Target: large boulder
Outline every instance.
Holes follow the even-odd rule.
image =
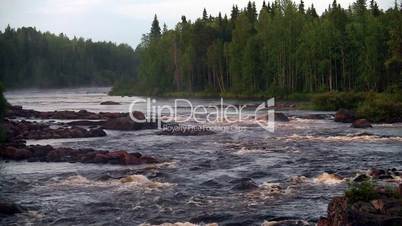
[[[129,117],[119,117],[121,118],[116,118],[107,120],[102,126],[104,129],[113,130],[120,130],[125,131],[134,130],[138,130],[142,128],[142,125],[139,123],[135,122]]]
[[[113,130],[131,131],[131,130],[152,129],[156,129],[157,127],[157,123],[155,122],[137,122],[133,120],[128,116],[124,116],[126,117],[113,118],[106,121],[102,126],[104,129]],[[145,115],[141,112],[136,111],[132,113],[134,117],[139,120],[143,120],[145,119]]]
[[[335,122],[351,123],[355,120],[355,116],[356,117],[354,112],[350,110],[345,109],[341,109],[337,111],[335,115]]]
[[[372,126],[370,122],[368,120],[364,119],[360,119],[353,121],[353,122],[351,127],[354,128],[372,128]]]

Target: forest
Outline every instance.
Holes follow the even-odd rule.
[[[335,1],[319,16],[314,5],[306,6],[303,1],[296,3],[290,0],[282,0],[263,4],[258,10],[256,4],[250,1],[244,9],[234,5],[230,15],[210,16],[205,8],[201,17],[192,22],[182,15],[181,21],[172,29],[160,25],[156,14],[149,33],[144,35],[142,41],[135,50],[138,60],[138,68],[136,76],[130,78],[130,82],[117,83],[111,94],[126,95],[140,94],[157,95],[165,95],[172,93],[212,94],[237,97],[242,96],[287,95],[294,93],[313,93],[329,91],[370,91],[381,92],[391,87],[402,87],[402,3],[395,2],[395,6],[386,10],[380,9],[376,1],[358,0],[346,9]]]
[[[126,78],[135,77],[136,73],[136,59],[134,50],[129,46],[125,44],[116,45],[110,42],[94,42],[90,39],[76,38],[70,39],[64,34],[55,35],[48,32],[43,33],[31,27],[23,27],[16,30],[8,27],[2,32],[0,32],[0,80],[6,89],[33,87],[47,88],[52,87],[63,87],[80,86],[111,85],[118,80]]]

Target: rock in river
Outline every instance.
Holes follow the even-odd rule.
[[[101,102],[100,105],[120,105],[120,103],[112,101],[103,101],[105,102]]]
[[[353,121],[353,122],[351,127],[356,128],[372,128],[372,126],[370,122],[368,120],[364,119],[360,119]]]
[[[335,115],[335,122],[352,123],[355,119],[355,113],[353,111],[345,109],[341,109],[337,111]]]

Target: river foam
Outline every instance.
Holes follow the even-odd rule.
[[[51,184],[51,185],[56,186],[62,186],[85,187],[114,187],[118,189],[141,188],[155,189],[172,186],[172,184],[168,183],[164,183],[156,181],[153,181],[142,175],[135,174],[137,175],[130,175],[120,179],[113,179],[105,181],[99,181],[91,180],[85,177],[80,175],[70,176],[65,179]]]

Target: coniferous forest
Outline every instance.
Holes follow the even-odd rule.
[[[347,8],[343,8],[335,1],[319,16],[314,5],[306,6],[303,2],[297,3],[290,0],[282,0],[263,4],[261,8],[251,1],[244,9],[234,5],[230,15],[210,16],[205,8],[202,17],[193,22],[183,16],[174,29],[162,28],[156,15],[149,34],[144,35],[142,42],[135,51],[139,58],[138,75],[129,83],[125,82],[117,85],[112,92],[118,94],[145,94],[158,95],[177,92],[188,93],[202,92],[233,96],[240,95],[248,96],[259,95],[286,95],[297,92],[344,91],[383,91],[392,86],[402,87],[402,11],[400,3],[396,1],[394,7],[386,10],[380,9],[375,1],[358,0]]]
[[[11,88],[34,87],[63,87],[97,85],[111,85],[116,81],[123,78],[135,76],[136,70],[136,60],[134,51],[130,46],[123,44],[119,45],[109,42],[95,42],[81,38],[76,38],[70,39],[63,34],[55,35],[48,32],[44,33],[30,27],[24,27],[16,30],[7,27],[4,32],[0,32],[0,80],[7,89]]]

